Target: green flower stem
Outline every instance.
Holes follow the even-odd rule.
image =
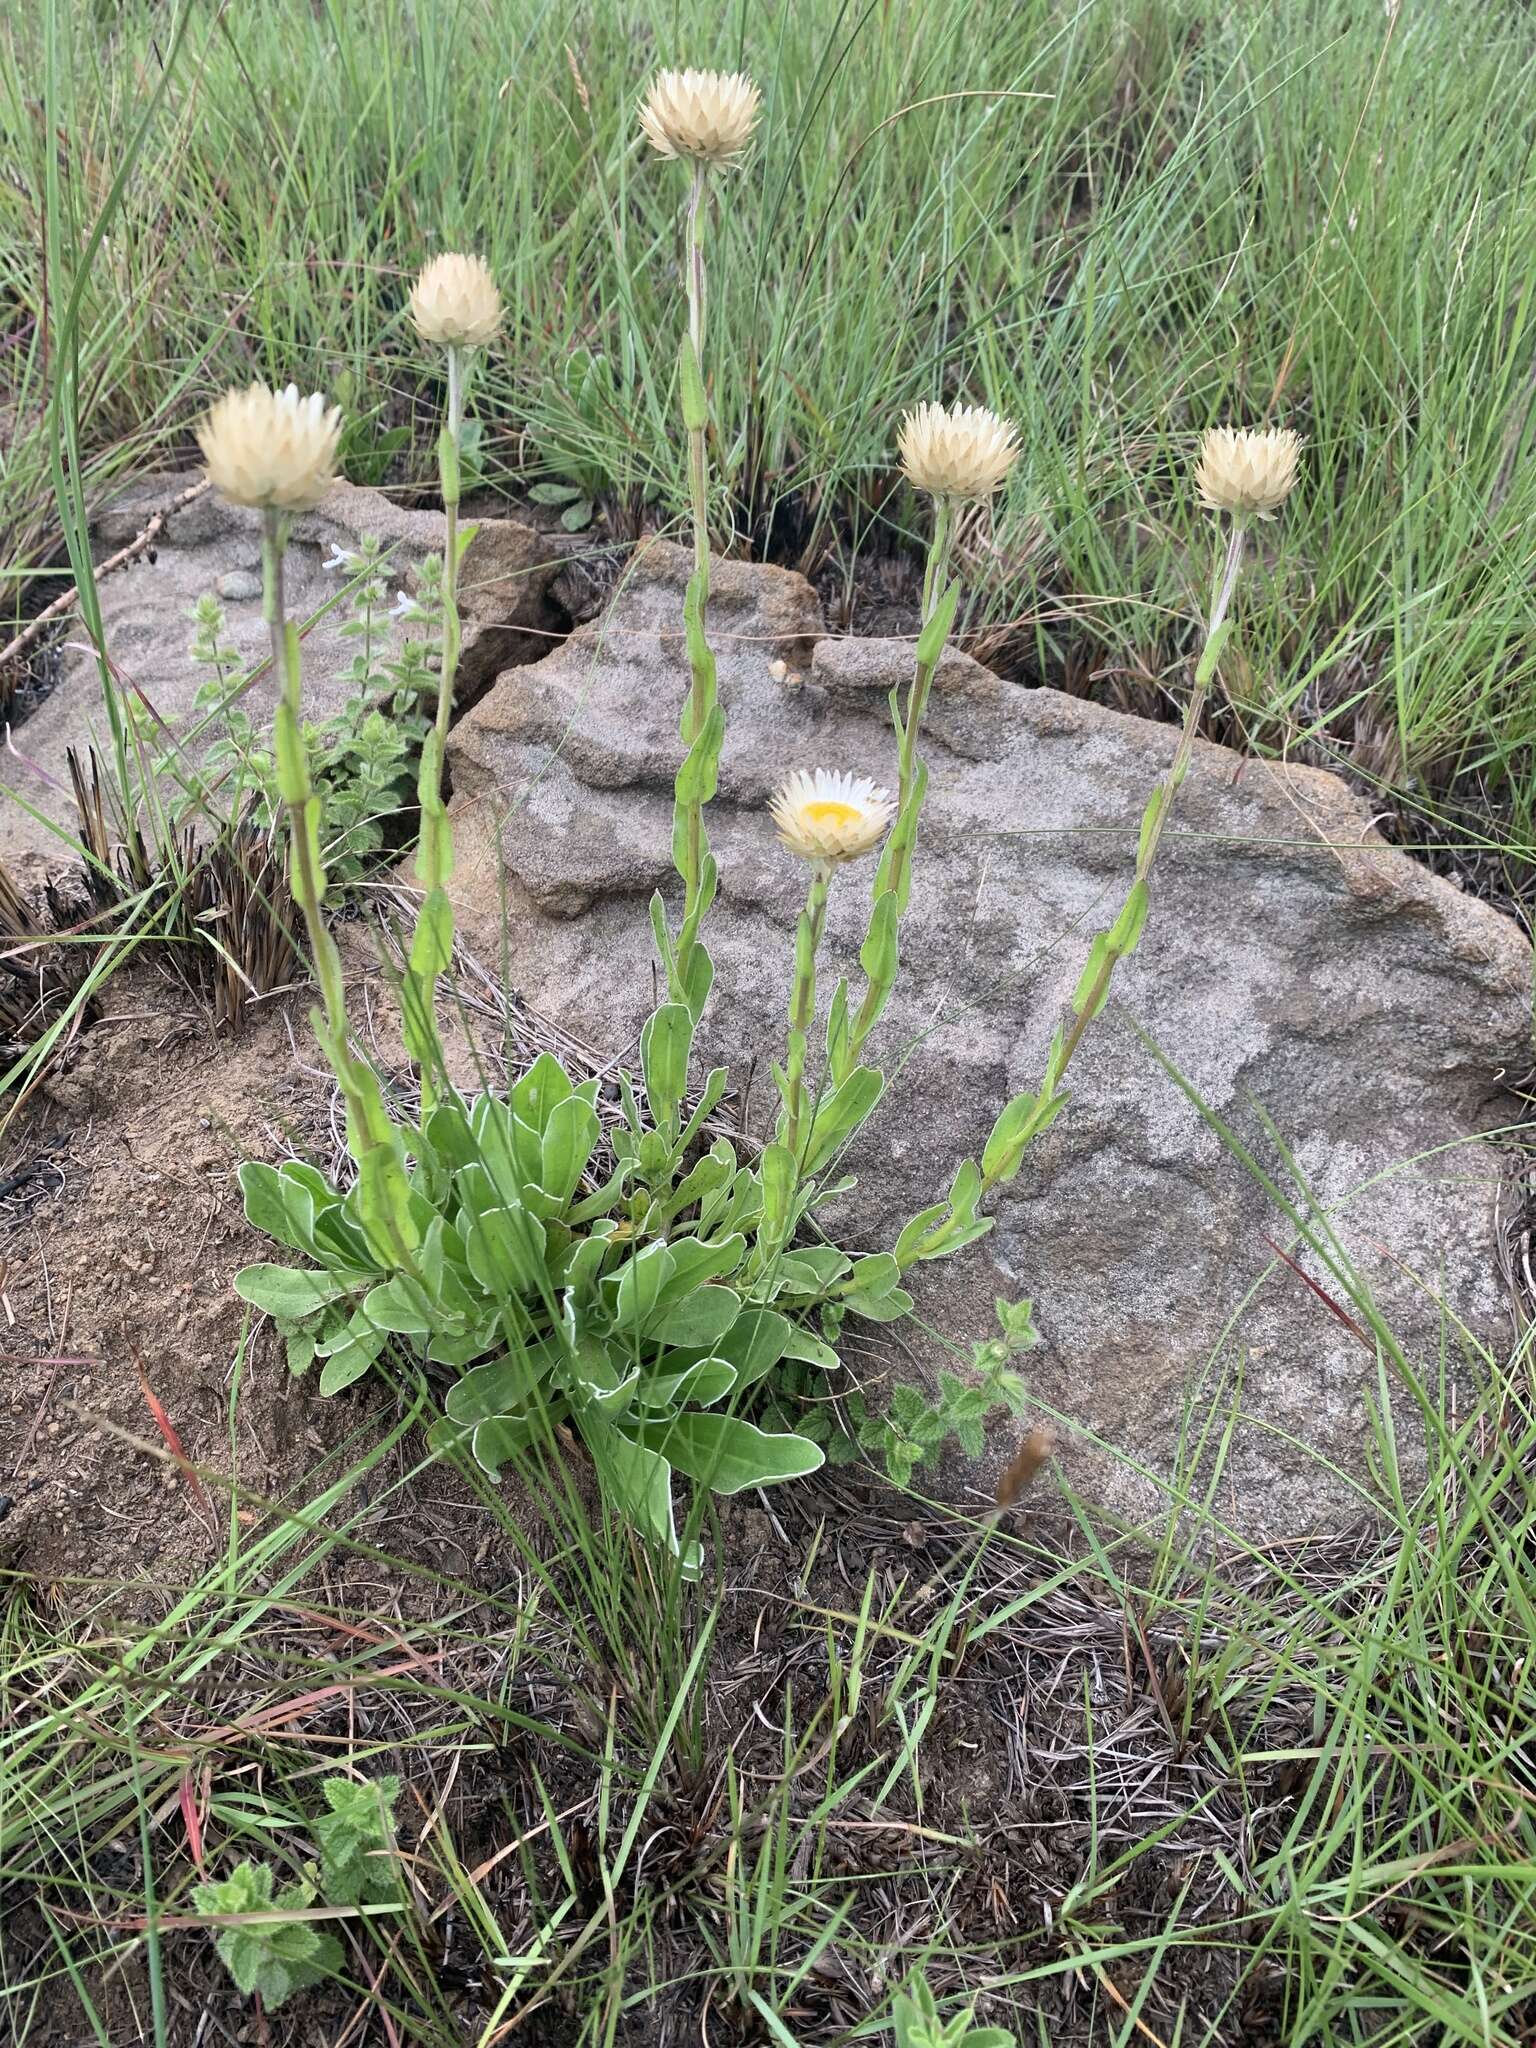
[[[678,777],[675,798],[674,861],[684,885],[684,904],[672,978],[674,999],[685,1001],[697,1017],[704,998],[696,964],[699,928],[714,891],[702,807],[713,796],[722,732],[718,711],[715,662],[705,635],[710,591],[707,442],[708,414],[703,374],[707,295],[702,233],[707,192],[707,165],[694,166],[686,214],[685,248],[688,330],[682,353],[683,418],[688,440],[688,474],[694,564],[684,604],[691,682],[679,729],[687,753]]]
[[[1015,1178],[1029,1143],[1052,1122],[1067,1100],[1061,1084],[1091,1021],[1105,1005],[1115,969],[1138,945],[1150,907],[1150,877],[1166,822],[1188,769],[1199,724],[1231,626],[1229,611],[1241,566],[1246,538],[1245,523],[1235,520],[1219,565],[1205,638],[1180,736],[1168,771],[1156,784],[1142,816],[1133,882],[1114,925],[1096,935],[1070,1004],[1070,1016],[1054,1032],[1038,1091],[1021,1093],[1006,1104],[993,1128],[981,1161],[965,1160],[957,1170],[947,1201],[913,1219],[899,1240],[894,1254],[902,1271],[918,1261],[950,1254],[991,1227],[977,1212],[979,1203],[1000,1185]]]
[[[387,1263],[414,1272],[419,1234],[411,1216],[401,1137],[388,1116],[373,1069],[351,1051],[341,959],[322,912],[326,880],[319,835],[320,802],[312,781],[303,731],[301,655],[296,627],[286,614],[284,583],[285,517],[276,507],[264,509],[262,533],[263,605],[280,692],[273,726],[279,793],[289,816],[291,884],[305,919],[322,1007],[312,1012],[312,1025],[339,1084],[347,1112],[349,1149],[358,1167],[360,1217],[374,1251]]]
[[[1240,520],[1234,520],[1218,577],[1203,647],[1173,760],[1146,808],[1129,901],[1144,900],[1163,830],[1177,793],[1187,775],[1194,743],[1220,655],[1227,638],[1227,618],[1246,543],[1246,525]],[[1055,1092],[1089,1023],[1102,1007],[1117,964],[1133,949],[1141,931],[1139,921],[1128,937],[1121,927],[1131,921],[1121,919],[1106,935],[1106,945],[1086,995],[1061,1043],[1060,1059],[1052,1059],[1041,1093],[1042,1102]],[[996,1183],[983,1177],[984,1192]]]
[[[447,422],[439,438],[439,477],[445,517],[445,545],[442,582],[443,640],[435,722],[422,751],[418,780],[418,799],[421,821],[416,873],[426,889],[416,925],[402,1001],[402,1028],[405,1044],[419,1070],[424,1115],[438,1098],[434,1071],[442,1059],[435,1019],[435,984],[451,958],[454,919],[446,887],[453,865],[451,828],[442,792],[443,770],[461,640],[461,624],[458,600],[460,555],[459,512],[461,489],[465,359],[460,348],[447,347],[448,399]]]
[[[790,1009],[784,1092],[785,1112],[781,1141],[798,1163],[806,1097],[804,1078],[810,1028],[815,1016],[816,980],[816,957],[824,930],[831,871],[830,863],[819,861],[814,864],[806,905],[797,927],[795,955],[795,979]]]
[[[463,361],[458,347],[447,347],[448,391],[447,433],[453,459],[446,459],[448,450],[441,451],[439,465],[446,526],[443,586],[444,604],[444,637],[436,722],[439,750],[438,769],[441,776],[441,750],[445,745],[454,699],[454,688],[462,629],[458,605],[459,567],[458,537],[463,427]]]
[[[921,725],[933,680],[948,637],[942,625],[934,626],[948,588],[955,533],[954,503],[950,498],[936,498],[934,530],[925,567],[918,653],[904,719],[893,707],[898,746],[899,778],[896,819],[877,873],[869,932],[861,956],[866,976],[865,995],[834,1061],[832,1079],[837,1083],[856,1062],[894,987],[899,962],[897,930],[907,902],[918,826],[926,790],[926,777],[918,753]]]
[[[945,648],[942,641],[936,649],[919,651],[904,724],[898,724],[899,762],[898,816],[912,798],[918,767],[917,749],[923,717],[936,670]],[[953,551],[955,518],[953,500],[947,497],[936,500],[934,532],[925,567],[921,617],[921,627],[928,627],[947,588]],[[909,870],[915,834],[915,819],[913,836],[902,845],[899,869],[893,859],[893,879],[888,885],[904,900],[903,882]]]
[[[263,613],[272,644],[274,670],[281,690],[274,721],[274,743],[282,795],[290,816],[292,886],[305,918],[327,1029],[333,1039],[346,1033],[344,981],[339,955],[322,913],[326,879],[319,839],[320,802],[311,779],[302,729],[301,662],[296,628],[286,619],[284,573],[285,536],[283,515],[273,507],[262,513]]]

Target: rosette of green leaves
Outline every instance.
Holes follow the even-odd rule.
[[[720,1139],[685,1168],[725,1077],[712,1075],[701,1102],[685,1117],[682,1093],[693,1022],[684,1004],[658,1011],[641,1044],[649,1118],[626,1083],[629,1113],[608,1179],[593,1187],[600,1133],[594,1080],[577,1087],[552,1055],[542,1055],[506,1096],[444,1097],[403,1141],[411,1157],[408,1222],[417,1242],[410,1263],[381,1264],[353,1189],[344,1194],[305,1162],[247,1163],[240,1172],[248,1220],[309,1263],[250,1265],[236,1277],[237,1292],[278,1321],[295,1372],[320,1364],[320,1392],[334,1394],[366,1372],[393,1339],[454,1376],[433,1441],[469,1451],[493,1478],[514,1455],[546,1445],[561,1422],[583,1437],[607,1500],[646,1534],[674,1551],[673,1473],[725,1493],[811,1472],[823,1453],[803,1436],[760,1430],[736,1412],[743,1396],[785,1356],[833,1366],[837,1355],[771,1303],[781,1293],[795,1305],[823,1283],[816,1261],[789,1260],[765,1274],[755,1238],[765,1211],[762,1180]]]

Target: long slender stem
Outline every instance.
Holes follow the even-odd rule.
[[[710,562],[708,520],[707,421],[701,414],[688,419],[688,478],[693,544],[693,570],[689,599],[696,627],[690,638],[690,686],[681,731],[684,746],[691,749],[704,731],[716,698],[713,669],[704,638],[710,593]],[[686,213],[685,260],[689,344],[702,391],[706,324],[707,290],[702,234],[707,188],[707,166],[701,162],[694,165]],[[704,837],[701,798],[692,794],[684,800],[680,856],[684,893],[683,927],[678,950],[678,978],[683,990],[688,990],[697,935],[704,865]]]
[[[701,625],[707,613],[711,569],[708,530],[707,427],[695,426],[688,431],[688,474],[694,565]],[[694,170],[687,211],[686,268],[690,341],[702,376],[704,364],[706,281],[701,234],[701,225],[706,173],[701,163]],[[691,678],[686,741],[690,744],[696,739],[708,712],[697,664]],[[690,818],[690,869],[696,885],[699,858],[700,806],[694,804]]]
[[[806,905],[797,933],[795,982],[790,1009],[790,1027],[785,1070],[785,1123],[783,1141],[798,1163],[806,1097],[804,1077],[810,1027],[814,1019],[816,988],[816,956],[824,929],[831,869],[827,863],[818,861],[814,867]]]
[[[1132,889],[1148,880],[1176,794],[1186,776],[1222,642],[1225,623],[1241,565],[1246,539],[1246,526],[1234,520],[1221,566],[1205,634],[1205,641],[1176,749],[1165,780],[1166,799],[1156,805],[1147,829],[1141,836]],[[1052,1084],[1057,1089],[1086,1030],[1096,1013],[1121,955],[1112,948],[1107,952],[1094,984],[1065,1037],[1059,1060],[1053,1063]]]
[[[325,874],[319,844],[319,801],[310,777],[302,730],[302,685],[297,636],[286,617],[283,515],[273,507],[262,513],[263,605],[280,693],[274,720],[280,783],[290,817],[290,858],[293,889],[305,919],[328,1030],[333,1040],[344,1046],[347,1027],[340,957],[323,916]]]
[[[897,919],[907,894],[918,821],[911,811],[920,773],[918,748],[923,717],[942,650],[940,646],[929,658],[917,660],[904,718],[897,716],[899,778],[896,827],[888,844],[877,881],[874,918],[879,920],[881,898],[894,897]],[[948,587],[954,540],[954,504],[947,496],[935,500],[935,526],[926,561],[922,599],[921,625],[926,629]],[[890,998],[896,964],[893,922],[887,971],[870,973],[859,1009],[848,1034],[846,1064],[855,1059]]]
[[[298,634],[286,614],[284,579],[285,521],[283,513],[269,506],[262,515],[263,605],[281,689],[273,727],[279,790],[290,820],[290,865],[293,890],[304,916],[322,1005],[310,1017],[340,1087],[347,1111],[348,1145],[358,1169],[360,1218],[373,1250],[386,1262],[414,1273],[419,1234],[411,1213],[400,1138],[388,1117],[374,1072],[350,1050],[342,960],[323,916],[325,873],[319,838],[320,801],[310,775],[302,724],[302,675]]]
[[[453,447],[453,462],[440,464],[445,517],[445,547],[443,581],[444,611],[444,634],[436,722],[440,750],[445,745],[452,711],[461,632],[458,598],[459,555],[458,536],[463,428],[463,364],[459,348],[450,345],[447,350],[448,388],[447,430]]]

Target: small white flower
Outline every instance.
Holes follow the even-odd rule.
[[[896,807],[888,791],[875,785],[869,777],[855,777],[850,773],[819,769],[813,772],[795,771],[772,799],[769,808],[783,846],[803,859],[831,863],[854,859],[873,848],[888,828]]]
[[[333,543],[331,554],[322,565],[322,571],[344,573],[348,572],[356,565],[357,557]]]
[[[658,72],[639,111],[640,126],[653,149],[663,158],[689,157],[710,165],[732,164],[746,147],[760,115],[760,92],[748,75],[691,70]]]
[[[332,486],[341,426],[340,407],[327,407],[320,393],[303,398],[294,384],[275,392],[257,381],[244,390],[230,390],[215,402],[195,430],[213,485],[234,504],[271,510],[298,511],[312,509]]]
[[[984,500],[1000,488],[1018,457],[1020,448],[1016,427],[986,408],[956,404],[948,409],[929,401],[903,417],[897,442],[903,472],[915,487],[935,497]]]
[[[386,615],[390,620],[410,622],[417,620],[425,616],[419,603],[402,589],[397,591],[395,604]]]
[[[419,274],[410,296],[410,311],[418,332],[427,341],[453,347],[481,347],[493,337],[501,320],[502,300],[488,267],[478,255],[445,253],[431,260]]]
[[[1203,438],[1194,477],[1202,501],[1211,511],[1225,511],[1241,518],[1272,519],[1296,484],[1301,443],[1298,434],[1288,429],[1239,429],[1226,426],[1209,428]]]

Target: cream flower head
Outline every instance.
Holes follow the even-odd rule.
[[[911,484],[934,497],[981,499],[991,496],[1004,481],[1021,451],[1015,426],[984,407],[957,405],[949,409],[930,401],[903,416],[898,443],[901,466]]]
[[[447,346],[478,347],[491,339],[501,322],[502,298],[487,265],[477,255],[445,253],[430,260],[414,282],[409,303],[414,323],[423,340]]]
[[[640,127],[658,155],[669,159],[688,157],[707,164],[724,165],[733,162],[745,148],[759,119],[761,93],[745,73],[730,74],[686,70],[658,72],[639,111]]]
[[[1272,519],[1296,483],[1301,440],[1291,429],[1241,429],[1226,426],[1209,428],[1203,438],[1194,478],[1205,506],[1241,517]]]
[[[769,808],[783,846],[803,859],[832,864],[854,859],[873,848],[888,829],[896,807],[887,790],[877,787],[870,778],[834,771],[795,771],[771,800]]]
[[[327,407],[321,393],[302,398],[294,384],[277,393],[258,381],[247,388],[227,391],[200,421],[195,432],[213,484],[231,502],[245,506],[292,511],[311,509],[332,486],[341,427],[340,406]]]

